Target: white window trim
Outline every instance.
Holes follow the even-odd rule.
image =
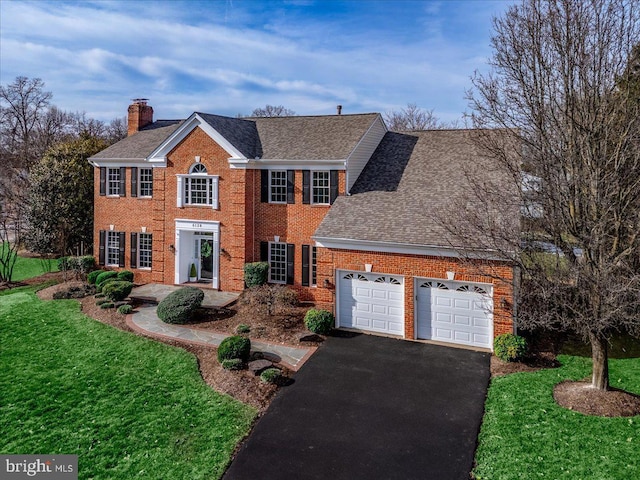
[[[219,184],[219,176],[215,175],[193,174],[177,174],[177,207],[182,208],[183,206],[196,207],[213,208],[214,210],[218,210],[219,194],[218,188]],[[186,202],[186,191],[185,191],[188,179],[192,179],[193,178],[205,178],[212,182],[212,202],[209,204],[192,204]]]
[[[120,174],[120,167],[106,167],[106,196],[111,197],[120,197],[120,185],[121,181]],[[116,182],[115,180],[117,193],[111,193],[111,186],[112,182],[110,178],[110,171],[116,171],[118,176],[118,180]]]
[[[137,237],[138,242],[137,249],[137,261],[138,269],[142,270],[151,271],[153,264],[153,237],[152,233],[145,232],[147,233],[139,233]],[[141,251],[141,243],[142,235],[149,235],[151,238],[151,266],[147,267],[141,267],[141,259],[140,255]]]
[[[269,171],[269,176],[268,174],[269,180],[269,203],[276,204],[287,204],[287,170],[275,169]],[[284,173],[285,184],[284,186],[285,190],[284,199],[283,201],[277,201],[273,200],[272,191],[272,173]]]
[[[153,198],[153,168],[147,167],[140,167],[138,170],[138,175],[137,184],[138,192],[136,192],[138,196],[138,198]],[[151,174],[151,188],[152,194],[150,195],[142,195],[142,171],[144,170],[150,170]]]
[[[330,170],[312,170],[310,174],[310,203],[313,205],[330,205],[331,199],[331,175]],[[326,173],[328,176],[328,192],[327,196],[328,200],[327,202],[314,202],[314,188],[315,190],[314,181],[314,173]]]
[[[268,253],[269,275],[269,283],[282,284],[287,284],[287,264],[288,260],[287,255],[287,242],[268,242]],[[284,246],[284,280],[274,280],[272,277],[272,267],[271,269],[272,261],[272,245],[280,245]]]

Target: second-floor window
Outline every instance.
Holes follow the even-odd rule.
[[[188,175],[178,175],[178,207],[187,206],[210,206],[217,210],[218,206],[218,176],[208,175],[206,166],[200,163],[196,163],[190,169]]]
[[[153,172],[152,168],[140,168],[139,173],[139,197],[153,197]]]
[[[270,203],[287,203],[287,171],[273,170],[270,173],[270,183],[269,187],[270,195]]]
[[[330,204],[330,171],[312,171],[312,204]]]
[[[121,178],[121,172],[120,168],[107,168],[107,195],[112,196],[119,196],[121,192],[120,190]]]

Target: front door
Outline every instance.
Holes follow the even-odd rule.
[[[214,266],[213,243],[213,239],[209,238],[199,238],[198,241],[199,261],[200,265],[199,272],[199,279],[206,280],[207,282],[211,282],[213,278]]]

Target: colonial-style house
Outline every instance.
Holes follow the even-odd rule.
[[[491,350],[494,336],[513,331],[512,282],[497,279],[512,279],[512,266],[479,251],[477,265],[463,261],[431,214],[435,207],[448,205],[453,197],[464,196],[467,188],[465,172],[480,156],[467,130],[439,130],[402,134],[389,132],[380,114],[237,118],[195,112],[185,120],[153,121],[153,110],[145,100],[135,100],[128,110],[129,136],[90,158],[95,170],[95,253],[103,267],[133,269],[139,283],[188,284],[193,264],[199,287],[238,292],[244,290],[243,267],[247,262],[268,261],[270,283],[291,285],[302,298],[335,312],[337,326],[412,339],[424,339]]]

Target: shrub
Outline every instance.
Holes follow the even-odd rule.
[[[249,288],[266,284],[268,277],[269,264],[266,262],[255,262],[251,263],[244,264],[244,280],[247,287]]]
[[[241,359],[237,358],[233,358],[231,359],[226,359],[221,362],[222,367],[225,369],[230,370],[234,370],[234,371],[243,369],[244,367],[244,363]]]
[[[506,362],[512,362],[520,360],[526,352],[526,340],[520,336],[508,333],[497,336],[494,341],[494,353],[497,357]]]
[[[119,314],[125,315],[129,314],[133,311],[133,307],[131,305],[127,304],[119,306],[117,310]]]
[[[104,298],[105,296],[105,295],[101,293],[97,293],[93,296],[96,298]]]
[[[65,256],[58,258],[57,263],[58,269],[61,271],[65,271],[69,270],[70,266],[69,265],[69,257]]]
[[[239,359],[245,362],[249,359],[251,346],[251,342],[248,338],[236,335],[225,338],[218,347],[217,356],[219,362],[229,359]]]
[[[92,256],[86,255],[88,256],[75,257],[75,261],[76,265],[73,267],[78,269],[81,274],[85,275],[93,271],[96,267],[95,258]]]
[[[280,381],[281,377],[281,371],[276,368],[273,367],[265,369],[260,375],[261,382],[267,383],[276,384]]]
[[[260,285],[262,286],[253,287],[244,291],[242,298],[242,303],[251,307],[257,311],[271,316],[278,312],[283,313],[288,309],[298,304],[298,296],[295,291],[283,285]]]
[[[250,332],[250,328],[248,325],[244,324],[239,324],[236,328],[236,333],[241,334],[245,334]]]
[[[325,310],[310,309],[306,314],[304,319],[305,325],[311,332],[318,334],[325,335],[329,333],[335,324],[335,319],[333,314]]]
[[[126,281],[114,280],[105,283],[102,287],[102,291],[107,299],[113,302],[118,302],[123,300],[130,294],[133,287],[133,283]]]
[[[53,294],[53,299],[64,299],[83,298],[94,293],[94,288],[89,285],[83,285],[81,286],[71,286],[64,290],[58,291]]]
[[[101,298],[97,300],[96,300],[95,304],[98,306],[100,306],[105,303],[108,303],[109,301],[109,300],[105,298]]]
[[[163,300],[159,304],[157,310],[157,314],[160,319],[167,323],[176,324],[182,324],[187,322],[195,310],[199,308],[204,298],[204,292],[194,287],[184,287],[170,294]]]
[[[117,277],[117,272],[113,271],[104,271],[99,274],[96,278],[96,279],[95,283],[96,287],[101,287],[107,280],[112,279]]]
[[[107,302],[100,304],[100,308],[103,309],[109,309],[114,308],[114,303],[107,301]]]
[[[189,277],[192,278],[196,278],[197,276],[197,272],[196,267],[194,263],[192,263],[190,267],[189,273]]]
[[[119,272],[118,271],[117,276],[118,280],[126,281],[129,282],[133,282],[134,277],[134,273],[130,271],[126,270],[123,270]]]
[[[92,285],[96,284],[97,277],[102,273],[105,271],[101,270],[95,270],[91,272],[90,272],[87,277],[87,282]]]

